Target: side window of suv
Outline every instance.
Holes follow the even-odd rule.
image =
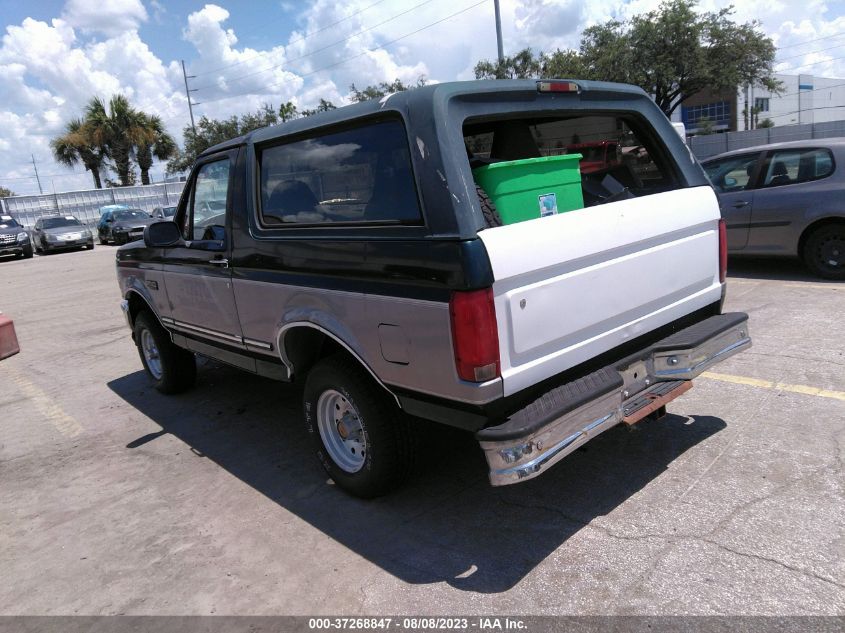
[[[819,179],[829,176],[833,171],[833,160],[829,151],[825,149],[793,149],[773,152],[767,163],[766,174],[763,187],[772,187],[801,183]]]
[[[335,132],[319,133],[311,138],[263,148],[259,151],[260,171],[260,222],[266,226],[294,224],[362,223],[418,224],[422,219],[412,172],[406,132],[400,121],[382,121]]]
[[[194,180],[187,213],[184,218],[182,228],[185,239],[192,240],[208,240],[221,241],[225,239],[226,214],[230,174],[230,163],[228,157],[217,161],[204,164],[200,167]]]

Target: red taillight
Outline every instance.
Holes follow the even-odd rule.
[[[457,372],[461,379],[474,382],[482,382],[498,377],[500,372],[498,336],[492,288],[482,290],[453,292],[450,301],[450,312],[453,343]]]
[[[557,92],[578,93],[580,89],[577,83],[564,81],[537,81],[537,88],[539,92]]]
[[[719,242],[719,276],[720,282],[725,282],[727,267],[727,247],[726,224],[724,219],[720,219],[718,224]]]

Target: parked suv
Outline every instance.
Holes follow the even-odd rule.
[[[304,384],[303,414],[319,460],[336,483],[353,494],[371,498],[405,480],[417,458],[414,441],[420,417],[474,432],[485,453],[493,486],[533,478],[607,428],[659,415],[703,370],[751,345],[745,313],[722,314],[726,254],[716,195],[701,168],[653,101],[639,88],[610,83],[516,80],[438,84],[263,129],[211,148],[198,157],[172,222],[156,222],[145,229],[144,240],[117,250],[117,270],[123,307],[143,364],[158,389],[168,394],[190,388],[196,377],[194,354],[201,354],[256,374]],[[648,154],[581,176],[577,155],[566,155],[566,145],[576,132],[580,138],[615,138]],[[527,170],[535,188],[527,192],[512,170]],[[475,183],[492,175],[497,183],[484,190]]]
[[[0,256],[14,255],[18,257],[33,258],[33,248],[29,233],[12,216],[6,215],[0,215]]]

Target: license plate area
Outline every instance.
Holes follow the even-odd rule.
[[[668,403],[692,388],[693,382],[684,380],[659,382],[623,402],[622,407],[622,421],[630,426],[639,421],[663,407]]]

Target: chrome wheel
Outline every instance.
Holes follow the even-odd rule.
[[[161,360],[159,351],[152,334],[148,329],[143,329],[141,333],[141,348],[147,367],[155,380],[160,380],[163,374]]]
[[[329,455],[338,467],[349,473],[359,472],[365,463],[367,447],[366,439],[358,411],[344,395],[334,389],[328,389],[320,395],[317,404],[317,426],[324,445]]]

